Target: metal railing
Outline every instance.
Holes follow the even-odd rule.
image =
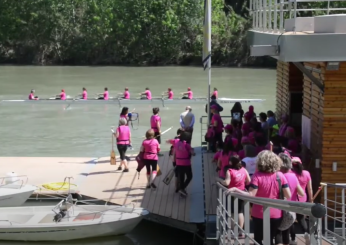
[[[21,176],[9,177],[0,177],[0,188],[15,188],[20,189],[25,185],[26,185],[28,181],[28,177],[25,175],[19,175]],[[12,179],[15,178],[15,180],[13,180],[8,183],[6,183],[6,180],[10,179],[10,180]]]
[[[330,2],[345,2],[341,0],[273,0],[250,0],[250,5],[249,7],[253,22],[252,25],[253,29],[264,32],[285,33],[284,26],[285,19],[294,19],[294,29],[295,31],[297,14],[300,12],[316,12],[312,14],[315,15],[328,14],[332,11],[345,11],[346,8],[338,7],[330,7]],[[306,3],[310,3],[313,2],[323,2],[327,4],[326,8],[314,8],[306,9]]]
[[[239,231],[245,234],[245,245],[249,245],[251,240],[254,244],[258,244],[250,235],[250,203],[251,203],[263,206],[263,244],[271,244],[270,239],[271,239],[270,232],[270,208],[274,208],[297,213],[309,216],[310,229],[309,231],[311,245],[322,245],[322,217],[324,217],[326,213],[326,209],[323,205],[319,204],[306,203],[272,199],[253,197],[236,193],[227,193],[228,189],[218,183],[217,216],[217,236],[220,245],[236,244],[244,244],[238,239]],[[239,199],[244,201],[244,228],[239,227],[238,202]],[[234,205],[234,214],[231,213],[231,206]],[[235,199],[233,204],[231,200],[232,196]]]
[[[324,198],[324,204],[327,208],[327,212],[324,219],[324,233],[323,235],[324,239],[333,244],[342,245],[346,245],[345,216],[345,199],[346,183],[339,183],[335,184],[327,183],[320,183],[323,188]]]

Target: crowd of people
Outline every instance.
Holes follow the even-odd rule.
[[[218,173],[216,181],[227,187],[229,192],[235,192],[256,197],[304,202],[313,202],[313,193],[310,173],[304,169],[300,156],[300,142],[296,137],[294,128],[289,125],[289,119],[287,115],[282,116],[279,125],[272,111],[258,113],[258,118],[252,105],[245,114],[240,103],[235,103],[231,111],[231,123],[225,126],[220,115],[220,108],[215,102],[210,108],[212,115],[206,139],[211,144],[211,150],[215,153],[212,161]],[[282,219],[282,210],[270,208],[270,228],[272,240],[272,244],[297,244],[294,225],[283,231],[279,229]],[[252,204],[251,215],[254,226],[254,240],[263,245],[263,206]],[[304,233],[306,244],[310,244],[310,238],[304,215],[297,214],[296,219]],[[239,226],[244,226],[244,203],[238,199]],[[243,238],[244,234],[240,233],[239,237]],[[224,131],[226,137],[222,137]],[[232,201],[232,213],[234,213]]]
[[[300,155],[300,142],[296,137],[294,128],[290,126],[288,116],[284,114],[278,122],[272,111],[262,112],[257,115],[254,106],[249,106],[248,111],[244,112],[240,103],[235,103],[231,111],[231,122],[225,126],[220,113],[223,109],[216,101],[214,94],[211,99],[210,108],[211,115],[208,132],[205,137],[209,143],[211,151],[215,153],[212,161],[218,174],[216,180],[225,186],[229,192],[236,192],[257,197],[304,202],[313,202],[313,196],[311,178],[309,172],[304,170]],[[165,142],[172,145],[170,153],[173,160],[176,192],[183,196],[187,195],[186,189],[193,177],[191,165],[191,158],[195,153],[191,143],[195,119],[191,106],[187,106],[180,116],[180,126],[174,139],[170,139]],[[146,169],[147,183],[147,188],[156,189],[155,179],[158,173],[158,158],[160,154],[161,134],[161,120],[159,108],[153,108],[150,120],[150,126],[141,145],[140,152]],[[131,145],[131,134],[127,124],[132,118],[126,106],[121,112],[118,129],[113,133],[117,140],[118,149],[121,161],[120,170],[124,167],[123,172],[129,172],[125,155],[128,145]],[[294,225],[283,231],[278,229],[282,220],[282,213],[279,209],[270,208],[270,227],[272,239],[272,244],[296,244]],[[251,214],[254,225],[254,240],[263,245],[263,206],[253,204]],[[309,233],[304,215],[296,214],[296,220],[305,234],[306,244],[310,244]],[[244,226],[244,203],[238,199],[239,226]],[[245,235],[240,233],[240,239]],[[234,213],[233,204],[231,212]]]

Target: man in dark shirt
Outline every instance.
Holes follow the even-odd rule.
[[[219,108],[218,111],[221,112],[223,111],[223,107],[218,104],[216,98],[216,96],[214,95],[211,96],[210,107],[214,105],[215,105]],[[205,112],[208,113],[208,104],[206,104],[205,108]],[[212,113],[210,113],[210,120],[212,116]]]

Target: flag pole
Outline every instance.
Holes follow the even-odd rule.
[[[206,0],[207,2],[207,7],[206,12],[207,10],[206,21],[209,23],[204,23],[208,26],[206,26],[207,30],[206,29],[207,34],[207,38],[203,40],[206,41],[207,39],[207,44],[206,44],[208,52],[207,54],[209,58],[208,59],[208,65],[207,63],[208,71],[208,111],[207,109],[208,115],[208,126],[210,125],[211,121],[210,103],[211,99],[210,96],[211,98],[211,28],[212,20],[211,22],[212,16],[211,18],[212,4],[212,0]],[[210,144],[208,144],[208,152],[210,149]]]

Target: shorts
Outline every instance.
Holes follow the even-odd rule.
[[[120,156],[120,158],[123,162],[125,159],[125,154],[127,150],[127,145],[125,144],[117,144],[117,148]]]

